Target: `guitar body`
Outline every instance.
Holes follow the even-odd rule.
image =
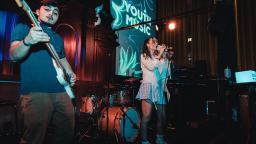
[[[54,66],[55,69],[57,73],[57,76],[56,76],[59,83],[63,86],[70,97],[72,100],[74,97],[72,90],[67,81],[65,78],[65,75],[63,71],[60,67],[58,67],[55,60],[53,59],[52,59]]]
[[[46,43],[45,44],[52,58],[54,67],[57,73],[57,76],[56,76],[60,84],[63,86],[70,97],[72,99],[74,99],[74,96],[71,88],[69,84],[69,77],[66,72],[65,68],[64,68],[58,55],[55,49],[50,42]],[[23,0],[15,0],[18,6],[23,8],[26,12],[34,25],[38,27],[40,27],[40,25],[34,15],[32,11],[25,1]]]

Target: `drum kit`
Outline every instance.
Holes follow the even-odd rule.
[[[120,88],[123,90],[116,91],[112,94],[106,95],[102,97],[101,96],[89,95],[82,97],[82,102],[81,113],[92,116],[94,115],[96,117],[93,123],[94,128],[95,126],[96,132],[95,137],[97,140],[98,136],[97,131],[101,131],[105,134],[106,138],[111,137],[116,139],[118,144],[120,140],[123,142],[133,142],[138,135],[141,120],[140,115],[136,108],[134,106],[134,86],[130,87],[126,83],[125,87],[119,87],[122,85],[112,85],[108,88]],[[132,107],[127,107],[131,104],[130,99],[131,94],[129,92],[129,88],[133,89],[133,100]],[[139,80],[139,78],[131,78],[123,81],[126,82],[130,82],[133,86],[133,81]],[[80,139],[78,142],[80,142],[83,138],[87,133],[92,127],[90,127]],[[107,86],[104,87],[107,88]]]

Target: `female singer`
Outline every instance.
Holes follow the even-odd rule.
[[[165,107],[162,105],[166,105],[164,97],[161,97],[159,93],[161,91],[163,91],[163,89],[159,88],[158,83],[159,77],[157,77],[157,73],[162,73],[163,65],[160,61],[161,55],[163,54],[164,50],[167,47],[162,46],[159,51],[157,55],[156,50],[157,45],[158,47],[158,42],[156,38],[152,37],[153,38],[147,38],[144,42],[142,47],[141,60],[141,67],[143,71],[143,80],[141,81],[141,85],[138,93],[136,99],[141,100],[142,111],[141,132],[141,136],[142,144],[148,144],[147,139],[147,123],[149,122],[152,112],[152,107],[155,106],[157,110],[157,136],[156,143],[159,144],[165,144],[167,143],[163,141],[163,126],[165,118]]]

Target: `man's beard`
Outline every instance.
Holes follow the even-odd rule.
[[[42,23],[48,27],[51,27],[55,24],[48,23],[41,20]]]

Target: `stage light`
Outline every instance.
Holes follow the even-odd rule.
[[[157,32],[159,29],[157,25],[155,27]]]
[[[175,28],[175,24],[174,23],[170,23],[172,24],[169,24],[169,29],[173,30]]]
[[[155,28],[156,32],[160,31],[166,28],[166,23],[157,23],[159,24],[155,24]]]
[[[168,22],[168,26],[170,30],[174,30],[176,26],[176,22],[173,18]]]

